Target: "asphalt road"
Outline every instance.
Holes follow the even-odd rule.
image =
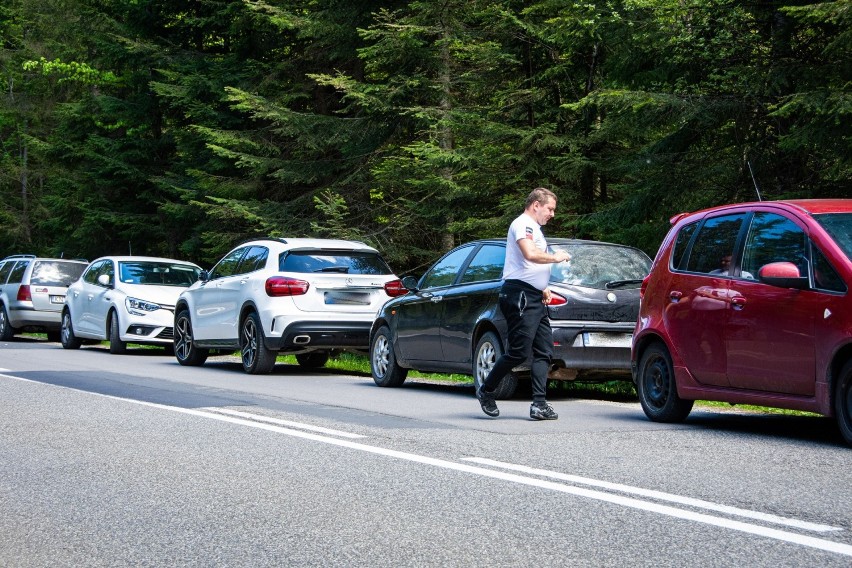
[[[0,344],[0,566],[760,566],[852,566],[852,456],[829,419],[697,410],[680,426],[647,422],[638,404],[551,397],[561,419],[551,422],[530,421],[526,398],[500,402],[501,418],[491,419],[482,414],[470,387],[411,382],[398,389],[380,389],[367,377],[279,365],[271,376],[246,376],[231,358],[212,358],[202,368],[186,368],[158,351],[140,350],[116,357],[100,346],[65,352],[58,344],[22,339]]]

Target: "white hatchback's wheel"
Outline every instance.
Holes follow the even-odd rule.
[[[69,309],[66,308],[63,312],[61,318],[60,337],[60,341],[64,349],[77,349],[81,346],[82,341],[76,337],[74,333]]]

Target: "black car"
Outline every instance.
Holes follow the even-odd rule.
[[[402,280],[409,293],[390,300],[381,308],[371,329],[370,346],[371,371],[376,384],[389,387],[403,385],[409,369],[430,372],[472,374],[478,387],[507,345],[507,324],[497,305],[505,254],[505,238],[470,242],[453,249],[436,262],[419,280],[409,276]],[[554,353],[549,378],[557,380],[631,380],[630,348],[632,335],[639,309],[639,288],[651,265],[650,257],[636,248],[603,242],[555,238],[548,241],[551,249],[569,251],[572,261],[553,265],[550,282],[553,298],[548,308],[553,331]],[[519,376],[529,370],[529,366],[517,368],[503,380],[497,391],[497,398],[509,398],[515,393]]]

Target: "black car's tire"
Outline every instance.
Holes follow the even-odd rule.
[[[173,351],[176,358],[181,365],[188,366],[198,366],[203,365],[207,358],[209,353],[209,349],[201,349],[196,346],[193,338],[191,321],[189,311],[183,308],[177,315],[175,319],[173,345]]]
[[[65,309],[62,313],[61,320],[60,337],[60,341],[64,349],[79,349],[83,342],[75,336],[69,309]]]
[[[127,350],[127,343],[120,339],[118,316],[115,312],[112,312],[110,319],[109,346],[109,350],[111,354],[124,354]]]
[[[653,421],[670,423],[681,422],[687,417],[693,406],[694,401],[681,399],[678,395],[673,366],[670,355],[666,347],[659,343],[654,343],[646,348],[641,356],[637,379],[637,391],[641,406],[647,417]]]
[[[242,364],[245,372],[251,374],[267,374],[272,371],[276,363],[277,353],[268,349],[265,344],[265,340],[259,315],[255,312],[250,312],[243,321],[240,327],[240,344]]]
[[[323,367],[327,362],[329,358],[329,351],[311,351],[313,352],[302,353],[295,355],[298,364],[302,367],[309,369],[314,369]]]
[[[390,330],[387,326],[381,326],[373,337],[370,352],[370,359],[371,373],[375,383],[382,387],[400,387],[406,379],[408,370],[399,366],[396,361]]]
[[[841,433],[848,444],[852,445],[852,360],[849,360],[843,367],[835,383],[835,391],[834,395],[835,409],[835,417]]]
[[[480,338],[474,352],[472,369],[475,389],[479,389],[482,383],[503,353],[503,346],[498,336],[493,332],[488,331]],[[515,394],[518,383],[518,377],[516,373],[510,371],[501,381],[494,391],[495,398],[500,400],[509,399]]]
[[[0,340],[5,341],[11,340],[15,334],[15,330],[10,323],[6,309],[4,305],[0,304]]]

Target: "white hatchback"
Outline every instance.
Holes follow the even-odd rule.
[[[247,242],[230,251],[208,272],[202,272],[200,280],[181,294],[176,306],[174,348],[177,360],[183,365],[202,365],[211,351],[240,351],[244,371],[254,374],[268,373],[273,369],[278,352],[295,354],[300,365],[311,368],[324,366],[331,350],[367,351],[369,347],[369,332],[376,313],[387,299],[407,292],[377,250],[357,241],[296,238],[279,239],[269,238]]]
[[[100,258],[92,262],[80,278],[68,288],[62,314],[60,336],[63,347],[67,349],[78,349],[84,339],[109,340],[110,353],[124,353],[128,343],[160,345],[170,349],[173,344],[174,307],[181,292],[198,279],[202,268],[192,263],[166,258],[131,256],[113,256]]]

